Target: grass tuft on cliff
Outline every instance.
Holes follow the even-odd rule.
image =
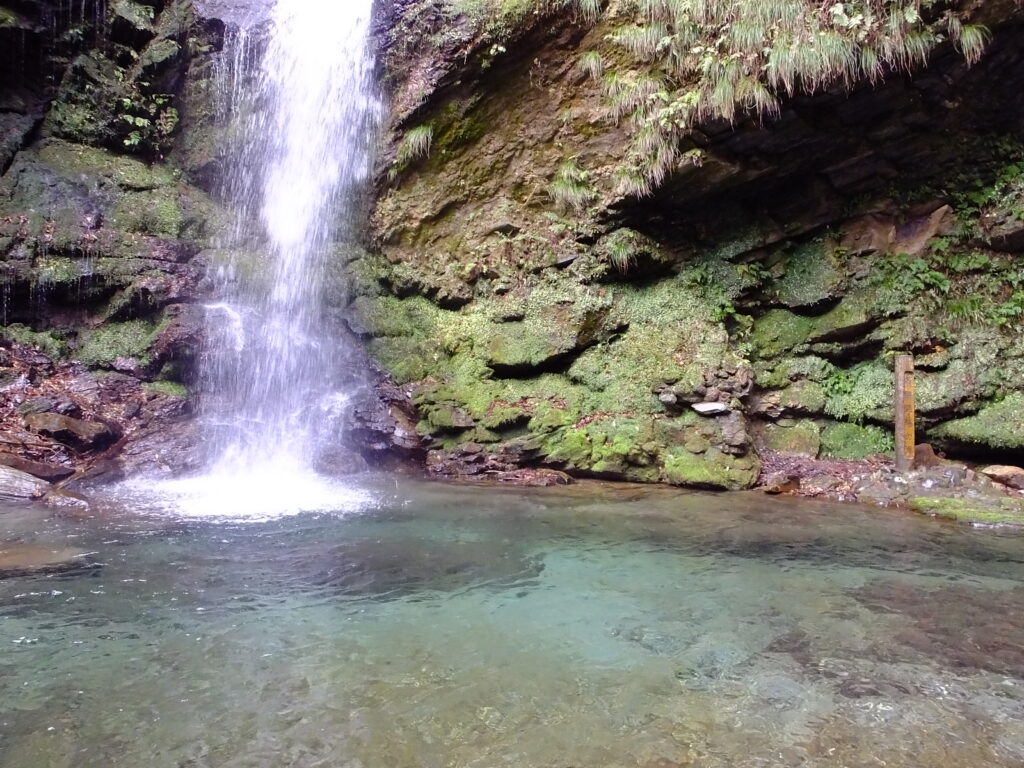
[[[734,121],[744,113],[766,118],[778,114],[781,98],[801,92],[812,93],[835,86],[848,88],[861,81],[876,82],[891,72],[906,71],[925,64],[934,47],[949,39],[970,64],[983,55],[989,36],[987,29],[965,23],[958,4],[941,0],[859,0],[855,2],[820,3],[815,0],[636,0],[610,4],[603,12],[617,27],[608,40],[624,52],[632,63],[618,70],[602,67],[601,86],[611,119],[630,121],[635,139],[627,161],[637,172],[620,187],[621,194],[643,195],[659,184],[682,159],[681,140],[694,125],[713,120]],[[583,58],[581,67],[596,77],[595,59]]]

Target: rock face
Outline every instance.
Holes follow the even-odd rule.
[[[494,11],[485,19],[450,0],[398,4],[383,25],[385,68],[392,93],[391,152],[381,161],[373,217],[373,247],[346,265],[352,292],[348,321],[372,355],[412,397],[434,466],[477,465],[503,457],[583,475],[720,488],[746,488],[758,478],[760,453],[784,452],[852,459],[891,452],[893,353],[912,352],[918,358],[920,411],[926,437],[952,455],[1023,450],[1016,399],[1024,396],[1024,274],[1018,257],[1024,172],[1023,107],[1015,95],[1024,84],[1024,15],[1015,3],[993,3],[975,11],[943,6],[964,26],[987,24],[992,38],[984,53],[942,44],[912,74],[888,73],[883,83],[827,84],[813,93],[775,92],[778,115],[707,114],[667,141],[641,104],[679,104],[655,51],[642,52],[643,30],[658,30],[657,21],[619,12],[615,3],[597,17],[552,4],[536,12]],[[668,156],[661,170],[637,162]],[[938,15],[914,22],[933,30]]]
[[[184,85],[190,72],[202,69],[219,43],[217,33],[194,16],[188,3],[176,0],[97,2],[84,0],[70,16],[65,6],[46,0],[19,2],[12,16],[0,7],[0,40],[8,40],[12,27],[17,28],[18,47],[0,41],[3,56],[18,59],[0,75],[0,272],[5,296],[0,342],[0,437],[3,441],[1,462],[52,479],[68,477],[155,422],[172,423],[188,413],[185,397],[201,324],[195,301],[201,298],[202,253],[222,216],[209,194],[170,160],[180,139],[182,118],[194,118],[185,106]]]
[[[392,110],[372,192],[370,236],[364,250],[339,249],[327,279],[330,307],[370,356],[347,439],[370,463],[423,462],[437,473],[515,476],[522,467],[577,475],[728,489],[751,486],[767,456],[865,458],[891,452],[893,353],[915,353],[923,436],[948,454],[1023,462],[1024,350],[1017,339],[1024,328],[1024,103],[1023,11],[1016,2],[940,3],[894,18],[904,39],[924,41],[928,56],[890,54],[913,70],[894,72],[884,59],[901,44],[853,49],[854,69],[785,72],[785,47],[741,51],[749,67],[702,66],[663,29],[657,3],[638,15],[621,3],[406,1],[381,4],[378,33]],[[72,31],[56,2],[24,0],[0,16],[0,270],[5,296],[0,368],[0,463],[55,478],[74,471],[99,475],[197,470],[201,438],[189,422],[207,273],[226,257],[211,247],[226,218],[216,200],[228,136],[216,119],[214,63],[229,23],[265,11],[262,0],[83,0],[83,26]],[[836,11],[813,36],[853,46]],[[733,47],[743,24],[721,26]]]

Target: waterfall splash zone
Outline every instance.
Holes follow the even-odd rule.
[[[367,178],[377,105],[372,86],[373,57],[368,44],[373,0],[279,0],[266,23],[244,24],[228,33],[218,84],[224,117],[241,138],[224,180],[223,196],[235,212],[234,227],[220,250],[233,254],[218,270],[218,302],[207,307],[207,342],[200,375],[201,414],[211,470],[208,476],[162,484],[156,492],[177,498],[184,514],[224,516],[233,507],[260,518],[295,511],[348,507],[354,493],[314,472],[322,448],[336,448],[348,410],[348,391],[359,385],[335,319],[325,310],[326,267],[352,241],[358,228],[352,201]]]

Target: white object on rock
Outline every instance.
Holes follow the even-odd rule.
[[[702,415],[716,415],[726,413],[730,411],[730,408],[725,404],[718,402],[703,402],[701,403],[693,404],[692,407],[695,411]]]

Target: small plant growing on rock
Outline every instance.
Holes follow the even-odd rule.
[[[398,145],[394,162],[389,175],[393,180],[414,162],[418,160],[429,156],[433,141],[433,127],[429,125],[422,125],[409,130]]]
[[[589,183],[589,178],[587,172],[579,168],[574,159],[570,159],[563,164],[548,187],[548,194],[559,209],[565,212],[581,212],[591,203],[595,196],[594,192]]]
[[[589,77],[594,80],[600,80],[604,72],[604,62],[600,53],[595,51],[590,51],[583,54],[579,59],[577,65],[578,69]]]

